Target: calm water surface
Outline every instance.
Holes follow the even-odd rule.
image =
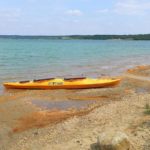
[[[140,41],[106,40],[58,40],[36,39],[4,39],[0,38],[0,83],[7,81],[13,81],[31,79],[49,77],[80,76],[82,75],[91,77],[100,76],[101,74],[112,75],[120,74],[125,70],[129,68],[137,65],[150,64],[150,41]]]

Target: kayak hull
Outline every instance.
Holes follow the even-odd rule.
[[[32,81],[25,83],[16,82],[12,82],[4,83],[5,88],[12,89],[82,89],[99,88],[104,88],[118,85],[120,83],[120,79],[106,79],[108,80],[100,79],[83,79],[76,81],[65,81],[62,79],[61,79],[60,78],[58,82],[55,78],[54,81],[47,81],[39,82],[41,81],[36,82]],[[61,80],[61,82],[60,81]]]

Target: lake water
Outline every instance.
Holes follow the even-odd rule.
[[[6,39],[0,38],[0,84],[6,81],[12,81],[43,78],[52,77],[84,76],[92,77],[101,76],[102,74],[109,75],[117,75],[121,73],[127,69],[132,67],[138,65],[150,64],[150,41],[111,40],[61,40],[39,39]]]

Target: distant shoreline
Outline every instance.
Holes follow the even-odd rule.
[[[58,40],[56,39],[61,40],[150,40],[150,34],[136,34],[134,35],[64,35],[56,36],[40,35],[0,35],[0,38],[13,39],[51,39]]]

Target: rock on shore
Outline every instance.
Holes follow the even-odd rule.
[[[98,136],[97,147],[101,150],[131,150],[131,144],[128,137],[125,133],[118,131],[119,132],[110,131],[109,132],[105,132],[101,134]]]

